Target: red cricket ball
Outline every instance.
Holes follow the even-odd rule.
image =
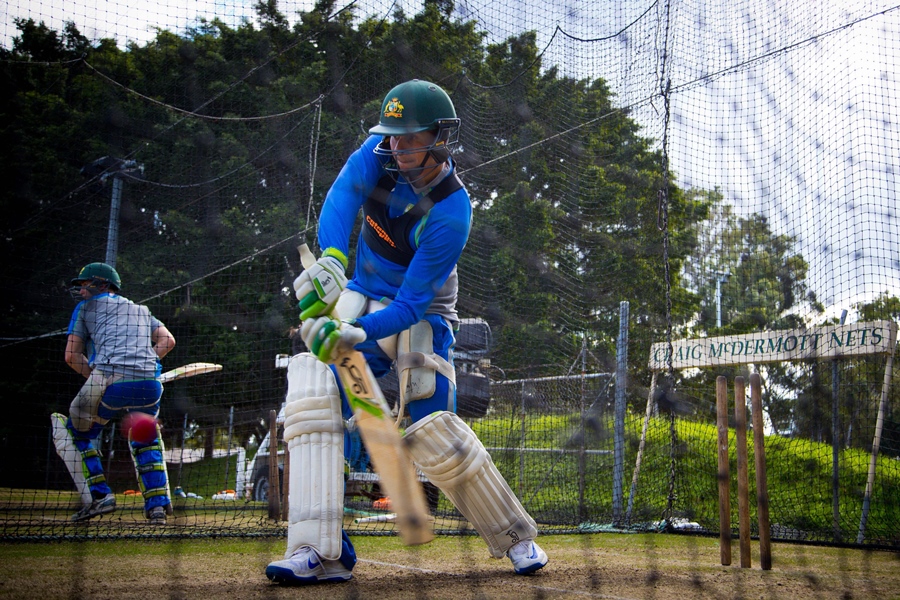
[[[128,412],[122,420],[122,431],[127,440],[130,432],[130,437],[131,441],[141,444],[150,444],[157,438],[157,420],[149,414],[138,412]]]

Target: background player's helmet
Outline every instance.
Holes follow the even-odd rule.
[[[80,286],[87,281],[92,281],[91,287],[98,287],[107,282],[112,290],[117,291],[121,290],[121,278],[115,269],[106,263],[96,262],[87,265],[82,268],[77,277],[73,278],[70,282],[70,286]]]
[[[378,124],[370,129],[369,133],[386,137],[406,135],[431,130],[437,133],[434,144],[427,148],[438,163],[446,161],[450,155],[449,145],[457,143],[460,121],[457,117],[453,103],[445,91],[437,85],[426,81],[414,79],[398,85],[389,91],[383,100]],[[384,142],[376,149],[377,154],[390,155],[390,147]],[[423,149],[414,149],[409,152],[417,152]]]

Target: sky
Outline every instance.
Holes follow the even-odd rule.
[[[115,38],[123,48],[126,41],[145,42],[154,39],[156,27],[178,32],[197,22],[198,15],[210,18],[214,15],[232,26],[238,24],[243,16],[252,14],[253,1],[189,0],[161,2],[150,0],[47,0],[7,0],[0,13],[4,28],[2,42],[5,47],[9,48],[11,38],[16,32],[13,22],[13,18],[31,18],[37,21],[43,21],[48,27],[60,31],[66,21],[74,22],[82,34],[91,39]]]
[[[647,101],[660,87],[654,54],[663,34],[658,24],[669,20],[672,52],[669,73],[673,86],[669,136],[670,165],[681,187],[720,188],[739,214],[760,213],[767,217],[775,233],[792,235],[810,265],[809,278],[819,299],[833,314],[885,291],[900,297],[900,184],[897,173],[900,153],[900,12],[891,0],[694,0],[666,5],[653,0],[562,0],[491,2],[484,0],[456,0],[457,11],[467,19],[476,19],[494,42],[527,28],[539,31],[538,47],[545,48],[544,64],[559,64],[566,75],[604,77],[622,105],[631,107],[646,136],[661,139],[661,106]],[[252,0],[197,0],[162,2],[131,0],[10,0],[0,12],[3,46],[10,47],[14,17],[30,17],[58,30],[70,19],[89,38],[113,37],[120,42],[151,40],[157,27],[179,32],[205,14],[235,25],[252,16]],[[386,14],[398,4],[410,15],[420,8],[418,0],[360,0],[357,14]],[[306,0],[279,1],[279,9],[292,20],[312,3]],[[704,86],[691,83],[712,77]]]
[[[677,99],[672,136],[675,169],[685,187],[721,186],[734,206],[767,216],[774,230],[797,237],[799,250],[810,264],[809,280],[817,282],[819,300],[834,314],[885,291],[900,297],[900,160],[900,84],[896,65],[900,63],[900,10],[880,18],[874,18],[818,38],[761,64],[717,79],[713,85],[693,88]],[[779,40],[776,30],[768,42],[774,46]]]

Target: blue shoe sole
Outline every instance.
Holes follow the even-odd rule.
[[[515,573],[519,575],[525,575],[533,573],[538,570],[546,566],[546,563],[537,563],[535,564],[520,570],[515,570]]]
[[[342,582],[347,581],[353,577],[344,578],[339,576],[335,577],[318,578],[314,576],[310,577],[299,577],[291,570],[283,567],[269,566],[265,571],[267,578],[276,583],[286,585],[306,585],[325,582]]]

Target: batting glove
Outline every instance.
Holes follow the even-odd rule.
[[[301,336],[308,349],[322,361],[326,363],[334,363],[340,354],[351,350],[357,345],[365,341],[367,336],[364,330],[353,321],[347,321],[341,322],[327,316],[310,319],[303,322],[301,328]]]
[[[301,313],[299,318],[303,321],[328,314],[334,307],[342,290],[347,286],[347,280],[342,263],[338,259],[331,256],[325,256],[317,260],[315,265],[305,270],[294,280],[293,285]]]

